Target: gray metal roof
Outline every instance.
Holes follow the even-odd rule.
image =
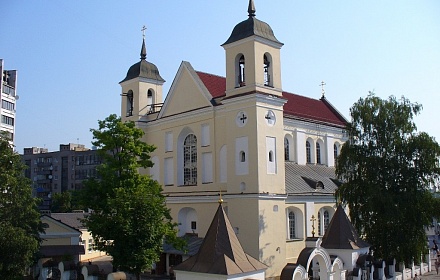
[[[293,162],[285,162],[285,178],[286,194],[297,194],[320,193],[329,195],[334,194],[338,186],[334,183],[337,182],[334,167],[328,167],[324,165],[317,165],[311,164],[303,165],[299,165]],[[318,182],[322,182],[323,188],[321,188],[316,186]]]
[[[128,71],[126,76],[120,83],[136,78],[141,77],[158,81],[162,82],[166,81],[160,76],[158,68],[154,64],[147,61],[146,60],[146,53],[145,40],[143,40],[143,42],[141,50],[141,61],[138,62],[131,66]]]
[[[63,223],[73,228],[78,229],[84,229],[86,228],[81,221],[83,219],[89,214],[86,213],[51,213],[50,217]]]
[[[249,1],[249,5],[248,10],[249,15],[248,19],[241,22],[235,26],[229,38],[223,45],[229,44],[254,35],[261,37],[282,45],[282,43],[277,40],[271,27],[266,23],[257,19],[255,16],[255,6],[253,1]]]

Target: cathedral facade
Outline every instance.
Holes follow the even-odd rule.
[[[195,235],[204,238],[218,207],[219,193],[224,200],[223,205],[237,237],[247,253],[268,266],[266,277],[279,276],[286,263],[295,263],[301,251],[306,245],[306,237],[323,236],[336,209],[334,192],[338,185],[335,175],[335,161],[342,145],[347,139],[345,132],[346,120],[324,96],[314,99],[287,92],[282,87],[280,50],[283,45],[275,36],[270,26],[256,18],[254,2],[249,0],[248,18],[235,26],[230,36],[222,46],[225,50],[226,70],[225,77],[194,70],[189,62],[182,62],[165,99],[162,90],[165,80],[160,76],[158,67],[146,59],[145,40],[142,46],[140,61],[130,67],[126,76],[120,83],[122,89],[121,114],[123,121],[133,121],[145,132],[144,141],[157,147],[151,155],[154,166],[145,171],[161,184],[174,220],[179,224],[179,235]]]

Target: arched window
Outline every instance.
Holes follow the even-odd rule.
[[[288,216],[289,234],[289,239],[293,239],[296,238],[295,227],[295,213],[293,211],[289,211]]]
[[[321,209],[318,213],[318,235],[320,236],[324,235],[329,225],[330,219],[329,213],[327,210],[323,209]],[[322,214],[322,219],[321,216],[321,212]]]
[[[323,226],[324,230],[324,234],[327,229],[330,221],[329,214],[329,213],[326,209],[323,214],[324,220],[324,224]]]
[[[318,143],[316,143],[316,162],[317,164],[321,164],[321,151],[320,144]]]
[[[149,107],[148,112],[149,113],[153,113],[155,111],[153,98],[153,92],[150,88],[147,93],[147,106]]]
[[[238,78],[239,86],[240,87],[245,86],[245,60],[244,55],[241,55],[238,62],[239,74]]]
[[[127,96],[127,109],[126,116],[129,117],[127,116],[132,116],[133,114],[133,105],[134,107],[133,100],[133,91],[131,90],[129,90],[126,96]]]
[[[197,185],[197,139],[194,134],[190,134],[185,138],[183,150],[184,154],[184,185]]]
[[[285,161],[289,161],[290,160],[289,155],[289,141],[286,136],[284,139],[284,151]]]
[[[311,163],[311,146],[309,141],[306,141],[306,159],[307,163]]]
[[[334,144],[334,165],[336,165],[337,161],[338,152],[338,148],[336,144]]]
[[[321,214],[322,213],[318,212],[317,225],[318,223],[318,235],[320,236],[322,235],[321,224]]]
[[[270,67],[270,60],[269,60],[267,55],[265,54],[263,59],[264,63],[264,85],[266,86],[270,86],[270,71],[269,73]]]
[[[240,160],[241,162],[245,162],[246,160],[246,155],[244,151],[241,151],[240,154]]]

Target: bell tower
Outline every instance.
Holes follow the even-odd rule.
[[[121,112],[121,119],[136,121],[149,114],[158,112],[160,109],[163,101],[162,92],[162,87],[165,81],[160,75],[158,69],[154,64],[147,61],[146,56],[145,35],[144,33],[140,56],[141,54],[140,61],[130,67],[125,78],[120,83],[122,89]],[[145,27],[141,30],[144,32],[146,28]]]
[[[284,44],[277,40],[271,27],[266,23],[257,19],[255,15],[256,11],[253,0],[250,0],[248,8],[248,19],[243,21],[236,25],[227,41],[222,45],[226,53],[226,97],[249,92],[257,92],[280,96],[282,95],[280,56],[280,49]]]

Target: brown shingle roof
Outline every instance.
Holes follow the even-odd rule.
[[[327,249],[354,249],[365,248],[370,246],[369,244],[359,237],[358,233],[350,222],[344,210],[341,205],[339,205],[334,215],[322,240],[321,246]]]
[[[245,253],[221,205],[219,206],[198,253],[175,267],[174,270],[188,271],[200,273],[218,274],[225,275],[230,275],[261,270],[265,270],[267,266]]]

